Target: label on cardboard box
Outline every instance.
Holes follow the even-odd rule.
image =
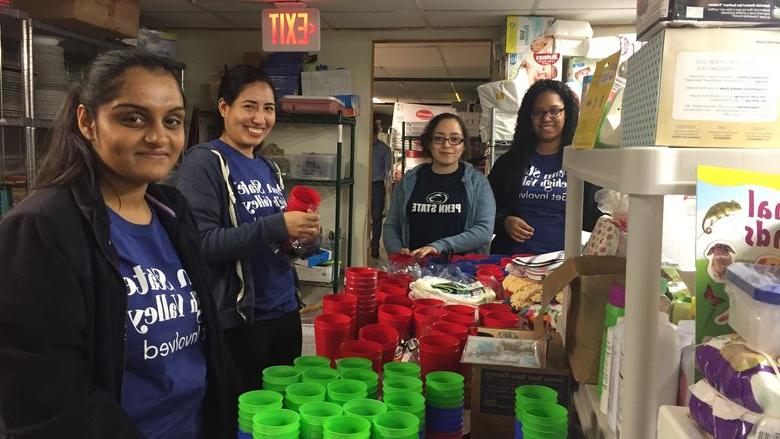
[[[558,53],[537,52],[535,53],[528,53],[523,56],[523,65],[526,70],[529,86],[541,80],[546,79],[562,80],[562,56]]]
[[[504,416],[514,416],[515,396],[515,388],[522,385],[541,385],[551,387],[558,392],[560,404],[569,407],[571,390],[571,383],[568,376],[560,375],[543,374],[515,371],[492,370],[486,367],[481,370],[480,387],[480,409],[482,413]]]

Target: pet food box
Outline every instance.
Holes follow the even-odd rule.
[[[780,148],[780,32],[771,30],[716,28],[697,29],[685,28],[668,28],[657,34],[627,61],[627,81],[622,110],[622,127],[621,147],[657,146],[725,148]]]

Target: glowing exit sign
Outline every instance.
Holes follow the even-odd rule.
[[[262,30],[263,50],[267,52],[303,52],[320,50],[320,27],[319,10],[312,8],[277,8],[273,9],[262,9]]]

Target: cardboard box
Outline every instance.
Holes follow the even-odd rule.
[[[142,49],[153,54],[167,58],[176,59],[178,55],[178,47],[177,34],[145,28],[141,27],[138,32],[137,46]]]
[[[540,80],[547,79],[561,80],[563,73],[563,57],[558,53],[537,52],[533,53],[526,53],[523,57],[522,66],[526,72],[529,87]]]
[[[544,36],[545,32],[549,26],[553,24],[555,18],[549,17],[525,16],[507,16],[506,20],[504,49],[506,53],[522,53],[539,51],[543,48],[532,47],[532,42]],[[552,44],[552,39],[550,36],[548,44]]]
[[[605,312],[609,286],[615,282],[625,283],[625,259],[611,256],[584,256],[569,259],[545,278],[542,293],[542,303],[548,303],[560,291],[569,285],[570,289],[568,305],[566,312],[565,337],[565,348],[574,379],[582,384],[595,384],[598,380],[598,372]]]
[[[637,32],[642,40],[649,39],[659,31],[671,21],[694,21],[701,25],[705,23],[713,27],[728,26],[737,26],[744,27],[757,24],[764,25],[774,23],[780,25],[780,4],[772,0],[710,0],[706,1],[696,0],[637,0]]]
[[[123,37],[136,38],[138,33],[140,10],[138,0],[17,0],[13,3],[15,8],[28,12],[32,17],[79,33],[98,36]]]
[[[656,35],[627,61],[628,75],[622,110],[622,130],[621,147],[652,146],[730,148],[780,148],[780,60],[780,32],[754,29],[670,29]]]
[[[310,267],[303,265],[295,264],[295,268],[298,275],[299,280],[303,281],[318,282],[331,282],[333,273],[333,265],[325,266],[318,266]]]

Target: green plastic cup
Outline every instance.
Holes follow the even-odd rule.
[[[333,381],[327,385],[327,400],[336,403],[342,404],[355,399],[365,399],[367,396],[367,386],[362,381],[347,379],[340,379],[342,380]]]
[[[419,419],[414,415],[404,412],[387,412],[376,416],[373,421],[374,437],[378,439],[414,439],[418,438],[421,423]]]
[[[389,394],[385,394],[383,398],[389,412],[399,411],[403,412],[412,413],[424,412],[426,401],[424,396],[419,393],[408,391],[401,391]]]
[[[344,357],[346,358],[337,359],[336,362],[338,371],[341,372],[348,370],[359,369],[366,369],[373,370],[373,364],[371,360],[365,358],[357,357]]]
[[[421,369],[419,365],[415,363],[407,362],[389,362],[384,364],[383,369],[385,378],[398,375],[415,377],[416,378],[420,378],[421,374]]]
[[[292,432],[285,434],[271,434],[257,433],[253,432],[252,439],[300,439],[300,430],[296,430]]]
[[[239,409],[249,412],[268,408],[281,408],[276,405],[281,403],[283,399],[283,395],[277,392],[266,390],[254,390],[243,393],[238,397]]]
[[[522,430],[524,434],[524,437],[540,437],[546,439],[556,439],[560,438],[563,439],[567,438],[568,430],[568,424],[561,424],[561,425],[548,428],[541,429],[537,429],[530,426],[522,425]]]
[[[287,435],[300,430],[300,418],[299,414],[291,410],[285,409],[271,409],[259,413],[254,416],[252,430],[254,435]]]
[[[386,395],[397,392],[411,391],[417,393],[423,393],[423,382],[418,378],[407,376],[393,376],[384,378],[382,385],[383,387],[383,394]]]
[[[375,416],[387,412],[387,407],[383,402],[372,399],[357,399],[346,402],[343,406],[345,415],[360,417],[370,422],[372,422]]]
[[[338,404],[330,402],[321,402],[309,402],[300,406],[299,410],[301,418],[301,439],[319,439],[323,438],[323,424],[330,417],[342,415],[343,411],[342,407]]]
[[[529,404],[533,404],[541,402],[548,402],[557,403],[557,391],[547,386],[535,385],[523,385],[525,386],[520,386],[515,389],[515,399],[516,405],[520,405],[524,406]]]
[[[337,370],[328,368],[310,368],[312,369],[307,369],[302,372],[302,382],[312,382],[320,384],[324,386],[333,381],[340,379],[340,374]]]
[[[462,374],[446,371],[435,371],[427,374],[426,377],[426,388],[444,391],[463,390],[465,380]]]
[[[327,439],[369,439],[371,434],[371,422],[356,416],[350,416],[343,415],[331,417],[326,420],[323,426],[324,438]]]
[[[284,394],[285,390],[288,385],[296,383],[300,381],[300,374],[293,366],[272,366],[267,368],[263,372],[263,389],[274,391]]]
[[[346,370],[341,373],[341,379],[350,379],[360,381],[366,384],[369,394],[372,390],[375,394],[378,387],[379,377],[377,373],[372,370],[366,369],[355,369],[351,370]]]
[[[326,387],[318,383],[310,383],[297,383],[287,386],[284,399],[285,408],[297,411],[301,405],[308,402],[321,401],[325,401],[326,397]]]
[[[294,365],[295,369],[301,372],[308,369],[315,368],[330,368],[330,359],[324,356],[310,355],[312,356],[303,356],[297,357],[294,361]]]
[[[568,423],[568,410],[564,407],[558,404],[554,404],[546,403],[523,407],[521,414],[521,421],[523,426],[527,426],[540,431],[545,431],[548,429],[558,427]]]

